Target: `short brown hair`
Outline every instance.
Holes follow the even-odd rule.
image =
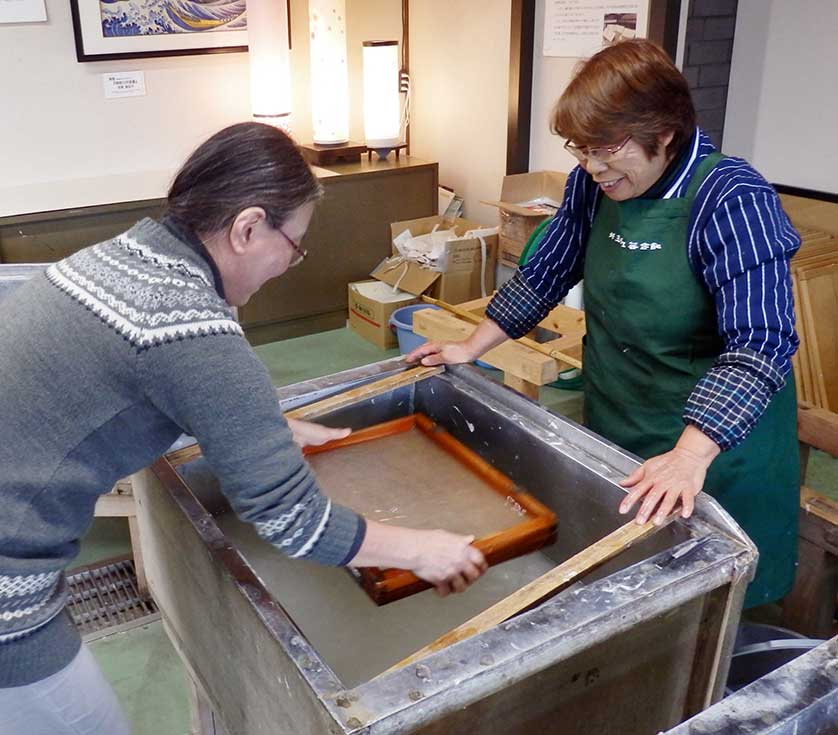
[[[172,183],[165,208],[166,214],[199,234],[214,234],[228,228],[239,213],[249,207],[261,207],[265,211],[268,224],[277,229],[302,205],[320,198],[323,190],[295,143],[285,132],[263,123],[245,122],[224,128],[199,146],[185,162]]]
[[[696,126],[696,116],[687,81],[660,46],[646,39],[634,39],[620,42],[604,49],[582,63],[554,108],[551,121],[551,131],[579,145],[609,145],[618,143],[630,135],[651,158],[657,150],[659,136],[672,132],[674,136],[667,148],[668,155],[675,155],[690,138]]]

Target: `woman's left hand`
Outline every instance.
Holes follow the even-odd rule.
[[[302,448],[309,446],[319,446],[327,442],[343,438],[347,436],[351,433],[351,429],[347,428],[332,428],[311,422],[288,418],[287,422],[292,432],[294,441]]]
[[[646,523],[653,514],[655,525],[662,525],[671,512],[675,509],[680,501],[682,518],[688,518],[694,510],[694,499],[702,489],[708,468],[720,451],[719,446],[694,426],[689,425],[685,429],[674,448],[668,452],[651,458],[620,483],[621,487],[632,488],[620,504],[619,511],[625,515],[642,497],[643,501],[635,519],[640,524]]]

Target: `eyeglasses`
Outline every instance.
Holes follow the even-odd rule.
[[[303,248],[283,231],[281,227],[277,229],[292,248],[295,254],[289,262],[288,267],[292,268],[300,264],[304,261],[308,254],[307,250]]]
[[[601,146],[595,147],[577,146],[568,140],[563,147],[578,160],[583,163],[590,159],[603,164],[607,164],[615,159],[616,155],[625,147],[631,138],[631,136],[629,136],[619,144],[612,146]]]

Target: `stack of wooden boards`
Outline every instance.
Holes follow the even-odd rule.
[[[792,278],[800,348],[792,360],[799,399],[818,407],[838,413],[838,317],[838,236],[815,229],[797,226],[802,239],[801,248],[791,262]]]

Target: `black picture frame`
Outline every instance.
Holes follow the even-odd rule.
[[[96,12],[94,23],[91,8],[95,6],[98,12],[99,0],[70,0],[77,62],[86,62],[171,57],[193,55],[246,52],[248,48],[246,43],[247,31],[216,31],[204,34],[174,34],[125,37],[125,41],[111,38],[105,40],[101,33],[101,23]],[[286,0],[288,16],[288,44],[291,49],[291,17],[290,0]],[[221,42],[216,45],[205,45],[206,38]],[[136,48],[142,45],[138,39],[145,39],[147,48]],[[125,51],[113,50],[121,45],[127,46]]]

